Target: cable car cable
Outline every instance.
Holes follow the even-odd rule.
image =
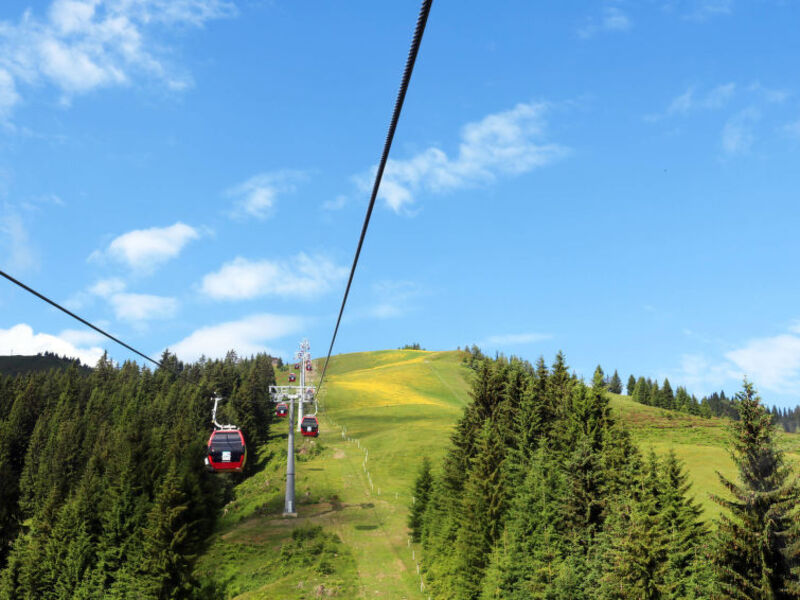
[[[165,368],[165,365],[141,352],[119,339],[103,330],[57,303],[1,270],[0,275],[15,284],[77,320],[120,345],[159,367]]]
[[[396,100],[379,165],[376,174],[369,203],[341,305],[329,348],[317,389],[321,389],[332,352],[357,265],[378,193],[397,125],[418,53],[432,3],[432,0],[423,0],[416,25]]]

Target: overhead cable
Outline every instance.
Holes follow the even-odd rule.
[[[349,293],[361,251],[390,151],[393,139],[423,35],[432,3],[432,0],[423,0],[416,25],[396,101],[380,161],[377,169],[370,199],[343,298],[333,334],[318,386],[318,390],[322,387],[323,383]]]
[[[162,363],[148,356],[88,321],[23,283],[1,270],[0,275],[25,290],[43,300],[73,318],[134,353],[159,367],[165,367]]]

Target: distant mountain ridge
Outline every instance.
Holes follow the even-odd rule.
[[[13,376],[34,372],[38,372],[47,371],[53,369],[66,369],[72,364],[83,370],[89,371],[91,369],[83,364],[77,359],[59,356],[53,353],[46,352],[46,353],[35,355],[14,355],[0,356],[0,375]]]

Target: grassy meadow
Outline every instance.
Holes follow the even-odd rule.
[[[470,370],[461,363],[462,353],[393,350],[342,355],[332,358],[327,381],[320,398],[321,435],[315,440],[296,437],[297,457],[296,470],[297,518],[283,519],[286,442],[285,426],[275,426],[272,440],[258,451],[259,472],[237,487],[235,500],[226,507],[217,531],[196,567],[199,577],[217,581],[228,598],[251,599],[307,599],[330,596],[342,598],[426,598],[416,568],[419,549],[409,543],[405,525],[411,489],[422,456],[428,455],[436,466],[448,445],[450,432],[469,399]],[[710,519],[717,514],[717,507],[710,499],[710,493],[724,493],[714,471],[735,477],[736,473],[725,446],[728,422],[720,419],[703,419],[635,403],[626,396],[611,395],[611,408],[624,421],[642,450],[662,453],[671,449],[686,463],[693,485],[692,492]],[[800,464],[800,436],[780,435],[781,443],[793,462]],[[278,383],[286,384],[290,368],[278,373]]]

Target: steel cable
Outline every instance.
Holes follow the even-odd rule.
[[[423,0],[420,10],[397,97],[395,103],[383,150],[376,174],[369,203],[341,305],[329,348],[319,381],[317,392],[321,389],[337,335],[365,237],[369,224],[388,158],[397,125],[418,53],[432,3],[432,0]]]
[[[150,357],[86,320],[57,303],[1,270],[0,275],[25,290],[34,295],[101,334],[134,353],[159,367],[165,367],[162,363]]]

